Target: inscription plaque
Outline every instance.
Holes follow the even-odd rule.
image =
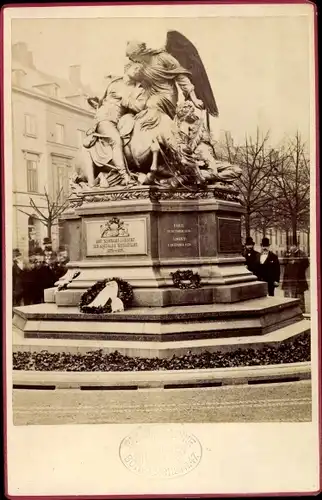
[[[160,220],[160,257],[197,257],[199,253],[198,236],[198,220],[197,215],[193,214],[172,214],[164,214]]]
[[[218,218],[218,243],[219,241],[218,249],[219,253],[239,253],[242,251],[241,232],[241,223],[239,219]]]
[[[146,218],[123,218],[113,217],[107,219],[91,221],[86,221],[86,234],[87,256],[125,255],[147,255],[147,243]]]

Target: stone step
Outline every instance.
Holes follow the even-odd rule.
[[[217,386],[268,382],[273,383],[282,383],[286,380],[311,380],[311,362],[300,362],[287,364],[247,367],[249,366],[225,368],[181,370],[168,370],[133,372],[65,372],[23,371],[13,370],[13,386],[21,388],[31,388],[39,385],[45,389],[49,386],[56,389],[109,388],[119,388],[121,391],[124,386],[136,389],[157,388],[168,389],[208,385],[212,383]]]
[[[133,306],[142,307],[146,306],[155,307],[163,307],[175,305],[186,305],[222,303],[234,303],[242,301],[267,296],[267,287],[265,283],[256,281],[252,281],[247,283],[238,283],[219,286],[209,286],[198,289],[178,289],[171,287],[166,287],[158,289],[144,288],[135,288],[134,293]],[[79,303],[86,288],[77,289],[71,286],[70,289],[64,290],[57,292],[55,288],[45,290],[45,302],[50,303],[55,303],[59,306],[75,306]],[[95,283],[90,283],[88,287],[92,286]]]
[[[277,346],[294,338],[304,333],[310,333],[310,321],[305,319],[284,327],[274,330],[264,335],[240,336],[225,338],[197,339],[193,340],[181,340],[165,342],[150,342],[110,340],[98,341],[79,339],[75,340],[67,339],[53,339],[25,338],[23,332],[15,328],[13,330],[13,351],[34,352],[38,352],[45,350],[52,353],[57,352],[82,353],[102,349],[104,353],[109,353],[117,351],[124,355],[135,357],[135,356],[151,358],[154,357],[169,358],[175,355],[179,356],[185,354],[189,351],[196,354],[206,351],[213,352],[230,352],[239,349],[249,349],[247,348],[259,349],[269,346]]]
[[[207,309],[204,308],[204,314],[194,314],[191,307],[188,312],[181,308],[168,308],[168,314],[163,314],[164,308],[157,308],[153,311],[139,308],[120,313],[101,315],[82,314],[77,310],[64,311],[60,308],[53,309],[51,304],[42,304],[38,306],[29,306],[16,309],[16,313],[13,320],[15,327],[24,331],[25,338],[62,338],[80,340],[140,341],[145,343],[151,341],[162,342],[201,339],[235,337],[237,331],[239,336],[264,335],[270,332],[301,320],[302,314],[296,301],[283,301],[277,306],[268,299],[269,307],[258,307],[258,314],[247,315],[243,309],[232,311],[228,314],[224,307],[220,308],[218,304],[208,309],[212,314],[206,314]]]
[[[280,297],[262,297],[249,300],[241,301],[233,305],[229,304],[211,304],[182,306],[154,307],[133,307],[120,313],[97,315],[85,314],[81,313],[78,307],[58,307],[53,303],[46,303],[27,306],[23,306],[14,308],[15,314],[24,319],[44,320],[49,319],[67,321],[71,320],[102,321],[106,322],[111,321],[138,321],[136,322],[149,321],[178,322],[185,320],[200,320],[226,318],[239,318],[244,317],[251,318],[261,316],[265,313],[270,312],[280,313],[284,309],[298,307],[300,303],[298,299]]]

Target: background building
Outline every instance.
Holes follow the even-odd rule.
[[[278,229],[270,228],[265,231],[265,236],[270,239],[271,250],[278,255],[282,257],[287,249],[291,243],[291,233]],[[309,255],[310,251],[310,244],[309,246],[310,235],[309,231],[307,232],[302,231],[298,231],[297,235],[298,243],[299,248]],[[260,244],[263,237],[263,232],[259,230],[251,230],[250,232],[252,237],[255,242],[255,249],[260,251]],[[243,234],[243,241],[247,237]]]
[[[81,83],[81,66],[70,66],[69,71],[69,81],[38,71],[33,62],[33,56],[26,44],[21,42],[12,46],[12,127],[13,149],[13,247],[18,247],[26,258],[35,241],[41,244],[47,233],[47,228],[37,217],[37,213],[30,206],[29,199],[32,198],[38,208],[45,209],[46,205],[44,193],[45,188],[53,199],[63,187],[63,197],[68,194],[69,178],[72,173],[76,154],[82,143],[85,132],[92,126],[93,112],[87,102],[86,97],[93,94],[90,88]],[[57,249],[59,229],[55,225],[52,234],[53,247]],[[29,214],[22,213],[20,209]]]

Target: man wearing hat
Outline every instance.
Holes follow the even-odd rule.
[[[254,249],[255,242],[253,241],[252,237],[247,237],[246,240],[245,244],[245,248],[243,254],[246,260],[246,266],[248,270],[257,276],[258,272],[258,268],[260,259],[260,253],[255,250]]]
[[[13,301],[13,306],[20,306],[23,301],[23,266],[22,255],[19,249],[15,248],[13,251],[12,279],[12,289],[13,295],[12,297]]]
[[[64,246],[59,246],[57,257],[55,264],[53,267],[53,269],[55,277],[55,282],[57,281],[63,276],[67,273],[67,264],[69,260],[68,256],[68,252]]]
[[[270,243],[268,238],[264,237],[261,243],[261,247],[260,260],[258,268],[258,276],[259,280],[264,281],[268,284],[268,296],[274,296],[275,288],[279,286],[280,274],[280,267],[279,260],[276,254],[275,254],[269,250]]]
[[[31,299],[34,304],[42,303],[44,301],[43,297],[44,289],[46,285],[44,285],[44,280],[46,272],[45,265],[45,252],[39,247],[35,249],[33,259],[33,264],[31,274],[29,278],[33,284],[32,289],[31,295],[32,295]]]
[[[293,243],[290,247],[285,256],[285,266],[282,287],[285,297],[300,298],[300,306],[303,312],[305,312],[305,297],[304,293],[308,290],[308,284],[306,275],[309,264],[309,260],[303,251],[299,249],[297,244]]]

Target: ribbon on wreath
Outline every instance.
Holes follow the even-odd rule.
[[[133,298],[133,290],[130,284],[119,278],[112,278],[98,281],[83,294],[80,301],[80,310],[85,313],[100,314],[120,312],[124,311],[125,308],[129,306]]]
[[[91,303],[87,305],[87,309],[92,309],[95,311],[96,308],[103,308],[108,302],[111,308],[111,312],[120,312],[124,311],[124,305],[122,301],[118,296],[118,285],[116,281],[111,281],[106,283],[105,287],[98,294]]]

